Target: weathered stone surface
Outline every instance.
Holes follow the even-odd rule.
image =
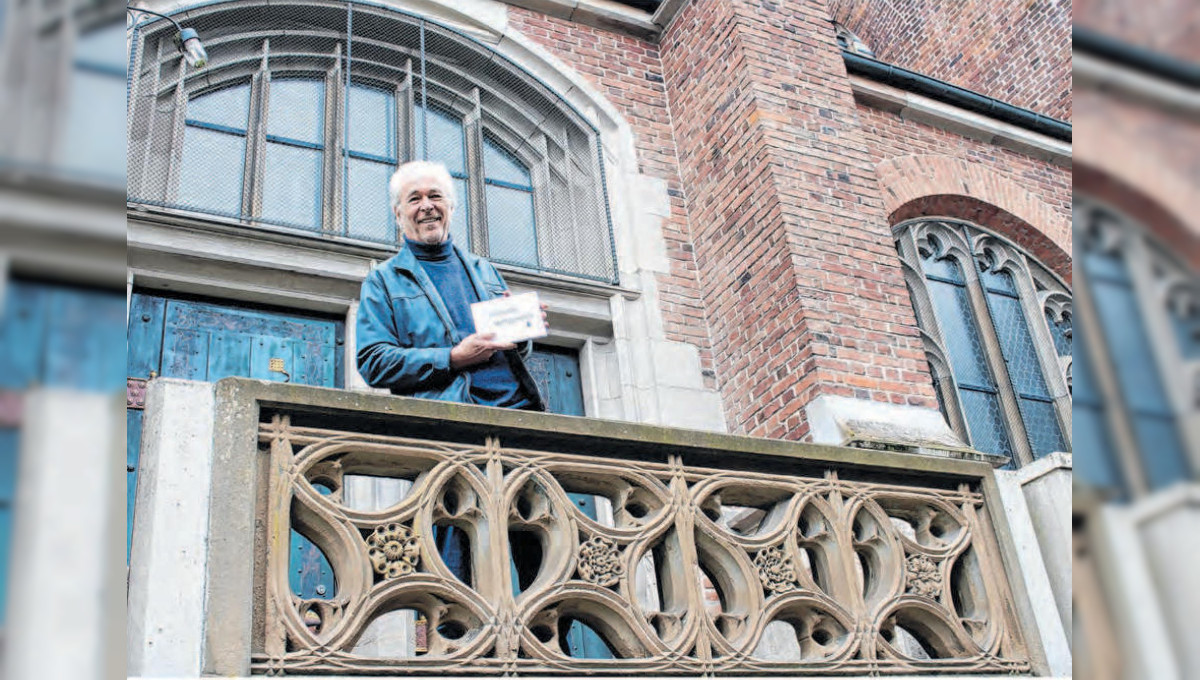
[[[232,424],[216,440],[227,440],[231,470],[253,471],[263,514],[258,533],[234,522],[229,536],[213,536],[212,566],[236,559],[254,567],[250,583],[210,587],[209,600],[251,592],[250,631],[240,620],[208,622],[208,660],[265,671],[401,673],[573,669],[600,669],[612,661],[572,659],[558,644],[558,627],[579,619],[595,629],[620,658],[621,669],[666,672],[852,673],[864,662],[877,672],[906,673],[933,662],[945,671],[1006,672],[1030,669],[985,501],[991,466],[967,461],[791,443],[233,379],[218,384],[217,422]],[[297,527],[321,548],[337,575],[337,591],[320,600],[295,600],[287,583],[288,527]],[[368,555],[370,536],[394,526],[406,528],[397,555],[413,540],[421,557],[408,573],[378,575]],[[413,480],[403,497],[382,503],[346,502],[342,490],[361,486],[361,475]],[[470,538],[469,569],[458,575],[444,562],[428,529],[451,524]],[[532,534],[542,549],[522,570],[520,593],[514,596],[510,562],[512,532]],[[578,511],[566,491],[604,499],[594,520]],[[423,617],[424,652],[407,643],[405,619]],[[935,471],[939,484],[928,487],[910,474],[913,468]],[[701,645],[714,652],[704,661],[685,653]],[[654,598],[645,593],[651,575],[658,584]],[[316,481],[333,491],[324,496],[311,485]],[[393,434],[359,434],[358,426]],[[953,591],[966,612],[950,604]],[[401,664],[374,656],[406,657]]]

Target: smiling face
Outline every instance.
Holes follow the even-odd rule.
[[[420,174],[404,181],[398,193],[399,200],[395,208],[396,216],[406,235],[411,240],[431,245],[444,242],[449,236],[450,222],[453,208],[448,187],[443,186],[443,181],[434,175]]]

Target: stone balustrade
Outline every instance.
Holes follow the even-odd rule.
[[[1028,598],[1004,566],[1014,562],[991,466],[977,461],[813,445],[232,379],[215,386],[213,488],[209,522],[203,672],[238,675],[759,675],[1002,674],[1043,672],[1030,639]],[[316,546],[332,575],[331,588],[300,596],[293,585],[295,534]],[[447,553],[447,533],[460,535],[456,555]]]

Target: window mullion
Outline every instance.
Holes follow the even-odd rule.
[[[403,163],[416,158],[415,148],[414,105],[412,62],[410,58],[406,62],[404,79],[395,87],[396,105],[396,147],[394,151],[395,157]]]
[[[1114,449],[1120,468],[1128,487],[1136,497],[1149,493],[1148,477],[1140,459],[1139,448],[1128,402],[1120,387],[1115,370],[1108,359],[1112,354],[1091,293],[1086,267],[1080,266],[1075,269],[1073,278],[1075,288],[1073,302],[1078,312],[1073,318],[1073,322],[1079,326],[1079,332],[1086,335],[1085,348],[1088,360],[1093,368],[1092,372],[1105,423],[1113,437]]]
[[[907,283],[918,324],[921,329],[924,342],[933,346],[934,353],[926,346],[926,354],[935,353],[944,363],[943,374],[934,373],[940,369],[932,364],[928,367],[931,373],[939,382],[937,388],[944,408],[950,420],[949,424],[964,442],[971,446],[973,441],[967,421],[965,409],[958,394],[957,382],[949,363],[949,355],[943,333],[937,319],[933,304],[920,263],[921,257],[912,228],[903,232],[898,245],[903,266],[902,270]]]
[[[17,146],[22,147],[24,158],[35,158],[38,162],[50,165],[63,154],[60,148],[66,137],[58,132],[67,128],[71,104],[71,80],[75,66],[76,43],[79,37],[79,27],[76,22],[76,5],[72,3],[36,3],[36,6],[44,8],[50,16],[34,25],[45,27],[35,39],[41,48],[36,59],[22,60],[35,63],[38,71],[26,81],[32,88],[25,94],[32,100],[57,102],[50,112],[51,125],[44,125],[41,120],[27,120],[28,124],[18,127],[25,133],[18,135]],[[53,51],[53,70],[47,69],[50,51]],[[39,119],[46,115],[40,109],[35,116]]]
[[[243,205],[242,214],[245,219],[256,219],[262,214],[262,178],[264,170],[266,149],[267,104],[270,88],[270,76],[268,68],[270,51],[269,40],[264,40],[259,70],[251,79],[251,102],[247,133],[247,144],[245,178],[243,185]]]
[[[556,196],[552,194],[553,185],[550,172],[547,172],[546,195],[545,201],[565,201],[565,205],[570,206],[587,205],[586,197],[578,195],[578,189],[573,181],[573,155],[570,136],[566,129],[558,128],[558,137],[554,142],[562,150],[563,166],[560,170],[562,174],[564,186],[564,195]],[[571,245],[570,262],[565,266],[580,270],[584,268],[582,253],[584,249],[582,241],[588,233],[585,212],[569,208],[562,211],[562,223],[552,237],[557,241],[560,233],[566,234],[566,239]],[[544,163],[549,169],[549,157],[548,152]],[[552,215],[553,211],[546,211]]]
[[[345,151],[344,124],[347,113],[345,103],[349,95],[342,79],[342,44],[336,43],[333,55],[333,62],[325,76],[325,98],[323,135],[324,139],[323,160],[323,182],[322,231],[346,236],[347,228],[343,206],[346,197],[344,193]]]
[[[136,159],[131,158],[126,172],[129,196],[164,196],[168,202],[174,203],[178,184],[170,182],[170,173],[151,173],[151,161],[162,120],[166,117],[168,134],[172,134],[176,127],[182,129],[182,115],[177,107],[169,114],[161,114],[157,105],[158,93],[161,86],[162,70],[160,64],[162,41],[157,41],[157,51],[149,57],[151,66],[149,77],[135,78],[130,82],[128,137],[131,141],[130,148],[136,150]],[[135,40],[131,48],[136,52],[133,73],[141,73],[147,58],[146,40],[136,31]],[[162,176],[167,182],[168,190],[157,190],[150,188],[149,183],[155,176]],[[144,144],[139,145],[133,142],[141,137],[139,125],[145,125]],[[170,168],[177,163],[169,163]]]
[[[985,359],[989,366],[998,394],[1015,459],[1014,463],[1017,467],[1030,463],[1035,459],[1019,408],[1019,398],[1011,381],[999,338],[979,273],[978,266],[974,261],[967,261],[962,268],[967,282],[968,295],[977,323],[977,328],[984,346]]]
[[[166,185],[172,191],[168,198],[171,203],[177,202],[184,135],[185,136],[187,99],[183,78],[180,78],[176,85],[173,97],[175,102],[172,108],[170,127],[170,160],[166,168]]]
[[[469,245],[472,252],[485,257],[489,254],[488,226],[486,202],[485,175],[483,160],[483,138],[482,111],[479,88],[472,88],[470,96],[472,111],[464,118],[464,129],[466,140],[466,167],[468,174],[468,197],[460,197],[460,200],[466,200],[470,203],[468,230],[471,242]]]
[[[1012,277],[1018,293],[1018,300],[1034,345],[1034,349],[1049,395],[1053,402],[1058,419],[1060,432],[1068,450],[1073,450],[1071,407],[1070,394],[1062,371],[1054,341],[1046,324],[1045,314],[1040,301],[1030,271],[1034,265],[1021,253],[1018,257],[1020,273],[1014,272]]]
[[[537,187],[549,187],[548,143],[545,133],[538,133],[532,139],[534,148],[539,156],[538,162],[531,164],[531,189],[534,214],[534,232],[538,267],[550,267],[563,270],[562,262],[554,262],[553,253],[549,252],[550,244],[574,243],[577,232],[573,229],[568,233],[547,234],[542,232],[552,222],[548,191],[539,191]]]

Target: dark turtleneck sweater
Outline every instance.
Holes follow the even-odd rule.
[[[454,324],[454,340],[455,344],[476,331],[469,306],[479,300],[462,261],[453,248],[450,238],[440,244],[430,245],[406,239],[405,244],[412,252],[442,298]],[[503,352],[496,352],[489,361],[466,368],[470,376],[470,394],[474,402],[483,405],[517,408],[526,407],[529,403]]]

